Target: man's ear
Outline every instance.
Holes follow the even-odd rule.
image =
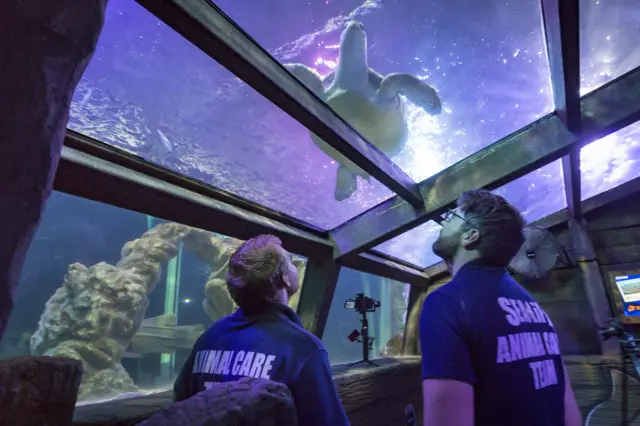
[[[480,235],[479,230],[473,228],[463,233],[461,243],[463,247],[467,250],[471,250],[476,249],[479,243]]]
[[[283,285],[283,288],[290,289],[292,286],[290,274],[288,274],[286,268],[282,268],[284,269],[280,272],[281,276],[281,281]]]

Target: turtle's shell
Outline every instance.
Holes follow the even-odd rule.
[[[400,152],[404,146],[408,135],[408,128],[405,115],[405,108],[401,100],[396,108],[388,109],[382,108],[363,95],[354,91],[337,90],[330,95],[326,102],[330,107],[368,141],[389,157]],[[312,138],[321,150],[347,168],[353,173],[365,177],[369,175],[317,136],[312,133]]]

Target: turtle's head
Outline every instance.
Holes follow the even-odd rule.
[[[340,62],[343,67],[346,63],[349,68],[368,68],[367,59],[367,36],[363,24],[357,21],[349,21],[341,34],[340,45]]]

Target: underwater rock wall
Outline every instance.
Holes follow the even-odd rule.
[[[2,31],[0,42],[3,68],[0,86],[0,128],[2,135],[0,146],[0,180],[2,187],[0,191],[0,221],[3,225],[3,233],[0,244],[0,338],[4,332],[12,310],[19,278],[27,251],[40,222],[43,210],[52,190],[53,180],[59,161],[73,93],[95,49],[103,24],[107,0],[69,1],[49,1],[26,0],[3,2],[0,24]]]
[[[161,266],[177,255],[179,242],[191,233],[204,232],[179,224],[169,223],[157,225],[137,239],[126,243],[121,252],[121,259],[115,266],[102,262],[90,267],[77,263],[70,265],[62,285],[47,302],[36,332],[31,338],[31,351],[33,355],[45,355],[74,358],[82,361],[85,372],[80,389],[79,400],[138,390],[120,363],[125,350],[140,327],[149,302],[148,295],[155,287],[161,275]]]
[[[419,355],[421,351],[419,343],[419,320],[426,297],[434,291],[447,283],[451,280],[451,276],[446,276],[430,285],[425,291],[420,294],[413,305],[411,310],[407,315],[407,320],[406,333],[404,347],[404,355]]]
[[[204,288],[206,297],[202,305],[213,322],[233,312],[236,307],[230,296],[224,279],[230,256],[242,242],[236,239],[218,236],[202,230],[175,223],[164,223],[155,226],[137,239],[126,243],[121,252],[121,258],[115,266],[102,262],[90,267],[75,263],[69,266],[62,285],[47,302],[39,322],[37,331],[30,337],[31,354],[64,357],[82,360],[85,372],[80,388],[79,400],[107,397],[126,392],[135,392],[139,390],[121,364],[122,356],[140,330],[149,302],[149,295],[154,289],[162,273],[162,266],[177,255],[180,243],[201,260],[211,266],[211,273]],[[293,258],[302,280],[306,263],[301,259]],[[294,310],[299,299],[300,292],[289,301]]]
[[[380,350],[378,355],[385,357],[398,356],[402,354],[402,347],[404,338],[405,324],[404,318],[407,310],[407,303],[404,297],[404,286],[395,281],[388,279],[382,279],[381,285],[388,287],[388,296],[389,300],[380,301],[389,305],[390,309],[390,324],[381,323],[380,326],[389,328],[388,334],[391,336]]]

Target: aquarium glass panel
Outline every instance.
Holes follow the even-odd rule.
[[[519,210],[527,222],[530,223],[563,209],[567,206],[564,188],[564,183],[561,160],[557,160],[503,186],[497,189],[493,192],[502,196]]]
[[[610,135],[592,143],[582,148],[580,154],[581,180],[581,191],[583,200],[587,199],[632,179],[640,176],[640,123],[636,123]]]
[[[342,201],[335,200],[337,165],[313,143],[307,130],[134,1],[128,0],[113,0],[108,3],[105,25],[93,57],[74,95],[69,122],[70,128],[170,169],[323,228],[332,228],[391,196],[392,192],[374,180],[357,179],[358,190]],[[354,183],[349,175],[339,182]]]
[[[585,94],[622,75],[640,65],[640,46],[638,42],[640,38],[640,8],[636,0],[580,0],[581,84],[581,93]]]
[[[396,73],[408,74],[403,78],[392,77],[383,87],[385,93],[400,93],[406,109],[407,137],[396,136],[405,128],[401,119],[390,114],[391,108],[382,109],[370,106],[360,98],[337,95],[327,83],[322,95],[330,106],[384,152],[416,181],[421,181],[552,111],[553,105],[539,0],[439,0],[420,2],[367,0],[321,2],[317,1],[299,2],[292,8],[292,1],[247,2],[221,0],[215,2],[282,64],[304,64],[324,76],[339,70],[344,77],[333,81],[341,88],[361,87],[370,90],[364,94],[374,96],[373,90],[379,86],[364,81],[357,71],[364,68],[363,52],[367,52],[368,66],[383,77]],[[344,37],[342,54],[350,63],[340,60],[341,33],[352,19],[363,24],[368,47],[364,49],[361,37]],[[432,116],[428,106],[429,92],[411,85],[416,79],[435,88],[442,103],[442,113]],[[373,123],[384,123],[383,129],[373,127]]]
[[[356,362],[362,359],[362,343],[349,339],[356,338],[355,330],[360,334],[362,317],[355,308],[345,308],[345,302],[350,299],[355,300],[357,293],[362,293],[366,296],[380,302],[380,306],[375,308],[375,312],[368,312],[367,317],[369,325],[369,337],[374,337],[373,348],[370,352],[370,359],[400,355],[404,332],[409,292],[409,285],[392,280],[346,268],[342,268],[338,280],[322,340],[326,347],[332,365]]]
[[[375,249],[384,253],[413,264],[422,268],[428,267],[441,261],[441,259],[433,253],[432,246],[439,234],[441,228],[439,224],[433,221],[429,221],[424,224],[408,231],[394,238],[375,247]]]
[[[216,320],[234,311],[235,307],[227,291],[224,279],[228,257],[242,241],[61,193],[54,192],[49,200],[40,226],[30,247],[20,279],[16,302],[7,330],[0,343],[0,359],[23,355],[43,355],[72,357],[83,361],[84,372],[78,399],[79,404],[126,396],[132,396],[170,389],[197,338]],[[301,282],[307,260],[294,256]],[[296,308],[298,296],[294,296],[290,304]]]

